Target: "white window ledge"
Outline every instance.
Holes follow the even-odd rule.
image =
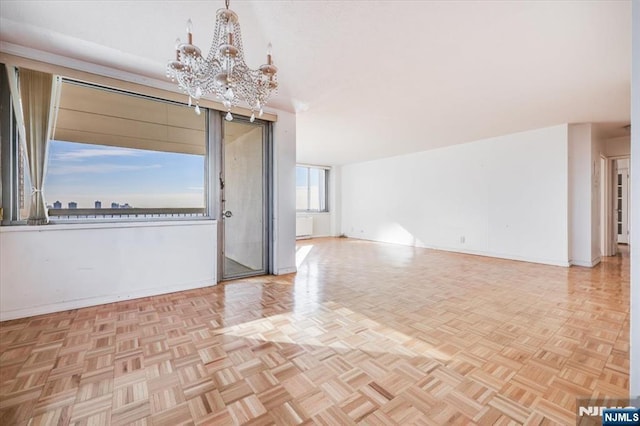
[[[128,228],[163,227],[177,226],[181,227],[192,226],[209,226],[217,224],[217,220],[207,219],[199,220],[187,220],[132,222],[99,222],[81,223],[77,222],[71,223],[42,225],[36,226],[23,225],[7,226],[0,226],[0,233],[11,232],[39,232],[69,230],[96,229],[107,229],[111,228],[115,229]]]

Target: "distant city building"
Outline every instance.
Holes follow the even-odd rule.
[[[71,209],[77,209],[77,202],[74,202],[72,201],[68,203],[68,208]]]
[[[62,207],[62,203],[60,201],[56,201],[55,203],[54,201],[53,208],[57,209],[61,209]]]
[[[102,204],[101,201],[95,201],[95,207],[96,209],[100,209],[102,208]]]
[[[111,204],[111,208],[114,209],[129,209],[134,207],[128,204],[130,203],[128,203],[120,204],[115,202],[112,202]]]

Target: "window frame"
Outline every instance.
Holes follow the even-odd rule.
[[[216,195],[212,193],[211,176],[216,173],[211,168],[211,159],[215,139],[210,135],[217,130],[211,127],[209,109],[201,106],[202,114],[205,114],[205,138],[204,142],[205,152],[203,157],[204,177],[203,181],[204,197],[203,214],[199,216],[176,216],[161,212],[163,208],[158,208],[156,213],[153,208],[146,212],[141,217],[125,216],[116,217],[112,216],[92,217],[88,215],[81,215],[65,218],[51,217],[48,223],[57,225],[85,223],[116,223],[215,220],[215,213],[211,207],[212,199]],[[2,137],[9,136],[8,143],[2,143],[2,152],[0,159],[2,163],[0,180],[2,180],[0,205],[3,213],[0,224],[4,226],[13,225],[26,225],[27,220],[21,220],[17,213],[19,202],[18,174],[19,170],[19,136],[17,131],[14,112],[11,103],[11,95],[8,90],[3,90],[2,104],[10,103],[8,108],[3,108],[3,118],[10,118],[11,126],[3,126]],[[110,91],[145,99],[150,101],[161,102],[183,106],[188,106],[184,103],[114,88],[64,77],[63,82],[82,85],[96,89]],[[2,83],[4,84],[7,71],[3,70]],[[2,68],[6,69],[2,63]]]
[[[2,215],[0,225],[4,226],[13,225],[26,225],[27,219],[20,219],[18,212],[19,201],[18,172],[19,174],[20,161],[24,161],[19,155],[19,135],[17,129],[17,125],[9,84],[8,68],[4,64],[0,64],[1,70],[0,84],[2,85],[1,113],[2,122],[0,139],[3,141],[0,145],[0,161],[2,162],[0,179],[2,180],[2,188],[0,207],[2,207]]]
[[[305,168],[307,172],[306,186],[307,190],[306,201],[307,199],[307,209],[298,209],[296,204],[296,212],[301,213],[330,213],[329,196],[330,172],[331,168],[327,166],[322,166],[298,163],[296,166],[296,174],[298,168]],[[310,209],[311,199],[311,186],[310,181],[311,171],[312,169],[322,170],[324,173],[324,179],[321,179],[322,184],[320,192],[324,195],[319,194],[318,201],[320,206],[324,206],[324,208],[314,209]],[[297,182],[296,187],[297,189]]]
[[[201,114],[204,114],[205,135],[204,140],[205,153],[203,157],[204,175],[203,179],[204,197],[203,216],[172,216],[162,212],[164,209],[160,207],[147,209],[149,210],[143,214],[143,217],[124,217],[124,214],[119,217],[81,217],[61,219],[62,218],[50,219],[50,223],[55,224],[101,222],[140,222],[173,221],[208,220],[213,219],[209,201],[212,195],[209,190],[210,172],[208,159],[211,151],[209,133],[211,129],[209,125],[209,116],[207,108],[201,107]],[[186,107],[187,103],[174,101],[121,89],[113,88],[71,78],[63,77],[63,83],[69,83],[94,89],[106,91],[134,97],[148,101],[166,103]]]

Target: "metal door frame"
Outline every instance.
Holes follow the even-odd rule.
[[[217,257],[217,282],[253,276],[263,275],[272,273],[273,263],[273,188],[273,155],[272,124],[267,121],[257,119],[252,124],[247,117],[234,115],[234,121],[262,127],[263,133],[262,138],[263,156],[263,270],[235,275],[231,277],[224,277],[225,242],[224,235],[224,218],[222,212],[224,191],[223,186],[225,168],[224,159],[225,140],[224,129],[224,112],[209,110],[209,134],[210,152],[214,155],[210,155],[210,170],[216,170],[210,174],[211,194],[209,206],[211,215],[217,220],[217,240],[218,244]]]

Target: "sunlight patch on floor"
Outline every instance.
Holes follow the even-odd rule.
[[[255,340],[278,343],[327,347],[339,350],[359,350],[369,353],[383,353],[412,358],[423,357],[444,362],[450,361],[451,357],[428,343],[412,337],[372,320],[365,316],[333,302],[329,302],[318,306],[313,312],[280,314],[216,330],[216,334],[221,334]]]
[[[302,264],[312,249],[314,245],[304,245],[306,246],[301,246],[297,247],[296,252],[296,267],[299,268]]]

